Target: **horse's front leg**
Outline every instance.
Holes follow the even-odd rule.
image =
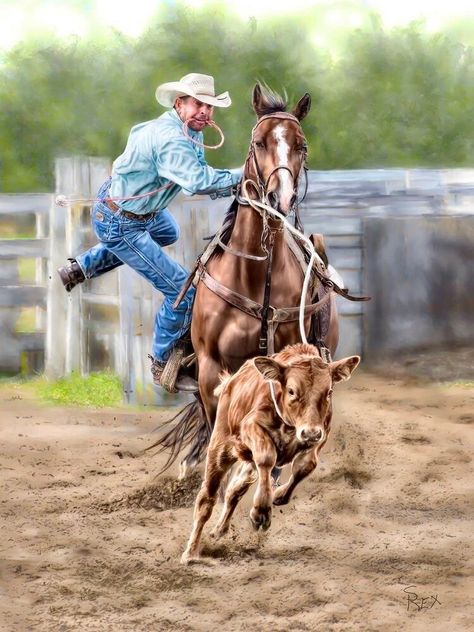
[[[208,356],[199,357],[199,377],[198,381],[200,394],[209,424],[213,428],[215,423],[218,400],[214,393],[215,389],[219,383],[219,375],[222,370],[220,363]]]
[[[273,505],[283,505],[288,503],[295,488],[301,481],[314,471],[317,465],[317,454],[322,446],[317,446],[296,455],[292,463],[291,475],[287,483],[277,488],[274,493],[273,500]]]
[[[242,438],[252,452],[252,457],[257,469],[258,475],[257,489],[254,496],[253,507],[250,513],[250,519],[255,530],[261,529],[266,530],[270,527],[272,514],[272,483],[271,472],[276,462],[277,456],[275,447],[270,437],[261,426],[257,423],[255,418],[250,418],[243,422],[242,433]]]

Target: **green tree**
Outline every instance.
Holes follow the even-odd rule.
[[[258,79],[266,82],[277,91],[287,90],[291,107],[304,92],[312,93],[313,109],[303,126],[309,142],[309,166],[318,169],[395,166],[460,166],[473,164],[474,67],[473,49],[444,34],[427,35],[422,24],[415,23],[406,28],[385,32],[376,16],[365,22],[363,28],[349,35],[344,49],[339,38],[336,61],[315,47],[314,34],[321,31],[321,13],[314,11],[259,20],[242,20],[219,2],[195,10],[180,4],[161,8],[145,33],[135,41],[116,32],[105,34],[98,30],[84,40],[61,41],[46,34],[29,39],[7,53],[0,63],[0,190],[7,191],[52,190],[55,156],[78,153],[116,157],[123,149],[131,125],[153,118],[163,111],[154,100],[154,89],[159,83],[176,79],[191,71],[213,74],[217,89],[230,91],[234,105],[228,110],[215,112],[216,119],[225,130],[226,142],[221,150],[207,153],[209,162],[216,166],[236,166],[244,162],[255,117],[250,105],[251,89]]]

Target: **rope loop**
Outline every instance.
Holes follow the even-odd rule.
[[[217,130],[220,135],[220,141],[215,145],[208,145],[204,143],[201,143],[192,137],[188,132],[188,123],[190,118],[183,123],[182,131],[186,138],[198,146],[203,148],[210,149],[217,149],[221,147],[224,143],[225,138],[223,133],[221,129],[214,120],[210,120],[207,123],[207,125]]]

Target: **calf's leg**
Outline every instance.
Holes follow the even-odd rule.
[[[232,516],[237,505],[250,486],[257,478],[257,474],[252,463],[243,462],[232,478],[226,491],[223,510],[218,522],[211,534],[214,537],[219,538],[226,534],[229,528]]]
[[[273,505],[283,505],[288,503],[294,490],[298,484],[312,472],[313,472],[317,464],[317,454],[322,445],[299,454],[293,459],[292,466],[291,475],[287,483],[281,486],[276,489],[273,498]]]
[[[228,452],[225,446],[213,446],[211,442],[206,463],[205,477],[195,502],[193,528],[186,548],[181,558],[181,563],[186,564],[194,560],[199,560],[199,546],[203,528],[205,524],[211,516],[217,497],[220,484],[227,470],[236,459],[228,457]]]
[[[242,438],[251,451],[253,459],[258,471],[258,479],[257,488],[254,497],[253,507],[250,513],[250,519],[254,528],[266,530],[271,526],[272,483],[271,474],[272,469],[275,465],[277,456],[275,447],[271,439],[263,429],[257,422],[255,418],[250,417],[242,423]]]

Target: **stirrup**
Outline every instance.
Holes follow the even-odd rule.
[[[196,354],[192,353],[186,356],[184,355],[186,350],[186,341],[179,341],[172,351],[162,371],[159,382],[161,387],[172,393],[181,392],[195,393],[199,390],[198,383],[192,376],[181,372],[182,370],[191,366],[196,360]]]
[[[172,350],[164,368],[160,379],[160,383],[163,388],[169,392],[174,393],[179,392],[176,387],[176,383],[184,355],[184,346],[178,343]]]

